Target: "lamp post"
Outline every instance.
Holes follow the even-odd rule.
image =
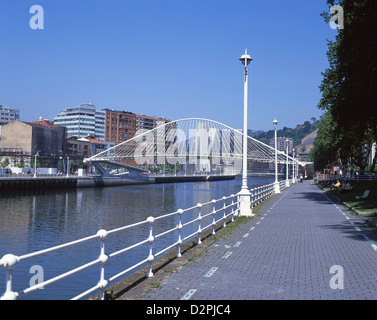
[[[295,151],[293,147],[292,151],[293,155],[293,163],[292,168],[293,174],[292,183],[296,183],[295,167],[296,163],[295,165]]]
[[[240,61],[245,66],[244,73],[244,104],[243,127],[243,160],[242,185],[241,190],[238,194],[240,198],[240,216],[253,216],[251,205],[251,194],[248,189],[247,182],[247,125],[248,100],[248,65],[252,60],[251,56],[247,54],[247,48],[245,54],[241,56]]]
[[[289,161],[288,157],[289,147],[289,139],[286,139],[286,187],[290,187],[289,178]]]
[[[37,161],[37,158],[39,155],[40,150],[35,153],[34,166],[34,178],[36,178],[37,174],[37,169],[36,165]]]
[[[274,186],[275,194],[276,194],[280,193],[280,189],[278,179],[278,171],[277,154],[277,126],[278,122],[275,117],[275,119],[273,121],[275,132],[275,181]]]
[[[69,156],[67,156],[67,172],[66,176],[69,177],[69,172],[70,168],[69,161]]]

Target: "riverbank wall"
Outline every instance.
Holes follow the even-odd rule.
[[[119,186],[143,184],[166,183],[191,182],[202,181],[207,181],[230,180],[235,179],[235,176],[227,176],[223,175],[215,176],[209,176],[204,175],[200,176],[161,176],[157,177],[151,176],[138,176],[116,177],[94,176],[87,176],[83,177],[77,176],[42,176],[32,177],[18,176],[0,177],[0,192],[9,192],[23,190],[52,189],[69,188],[103,187]]]

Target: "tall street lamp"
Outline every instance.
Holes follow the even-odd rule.
[[[251,56],[247,54],[247,48],[245,54],[241,56],[240,61],[245,66],[244,73],[244,104],[243,127],[243,162],[242,185],[241,190],[238,194],[240,198],[240,216],[253,216],[251,205],[251,194],[248,189],[247,182],[247,136],[248,138],[247,131],[247,122],[248,100],[248,65],[252,60]]]
[[[289,139],[286,139],[286,187],[290,187],[289,178],[289,161],[288,157],[289,149]]]
[[[67,156],[67,172],[66,176],[69,177],[70,166],[69,161],[69,156]]]
[[[280,189],[278,179],[278,171],[277,154],[277,126],[278,122],[275,117],[275,119],[273,121],[275,132],[275,181],[274,186],[275,194],[276,194],[280,193]]]
[[[293,157],[293,161],[292,168],[293,174],[292,183],[296,183],[296,179],[295,168],[296,164],[295,163],[295,151],[293,147],[292,151]]]
[[[37,157],[39,156],[39,152],[42,150],[38,150],[35,154],[34,165],[34,178],[36,178],[37,174],[37,165],[36,167],[37,161]]]

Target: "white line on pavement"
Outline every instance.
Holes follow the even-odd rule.
[[[213,267],[212,269],[207,272],[204,276],[204,277],[208,277],[208,278],[212,276],[218,269],[218,267]]]
[[[228,259],[230,256],[230,254],[231,256],[233,252],[227,252],[223,257],[224,259]]]
[[[191,289],[180,299],[183,300],[189,300],[197,291],[197,289]]]

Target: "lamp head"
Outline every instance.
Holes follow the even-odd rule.
[[[278,120],[277,122],[276,117],[273,121],[274,126],[276,127],[278,123]]]
[[[245,54],[241,56],[240,60],[242,64],[246,66],[249,65],[249,64],[252,60],[251,56],[247,54],[247,48],[245,51]]]

